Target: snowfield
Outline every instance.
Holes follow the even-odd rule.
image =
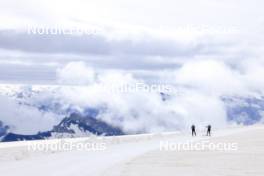
[[[97,137],[70,139],[57,139],[45,141],[27,141],[4,143],[0,143],[0,174],[6,176],[16,176],[20,175],[35,176],[70,176],[74,175],[83,176],[148,176],[179,175],[183,176],[202,175],[241,175],[264,176],[264,170],[263,166],[264,160],[264,126],[258,125],[257,126],[232,128],[216,131],[211,138],[204,136],[200,133],[198,137],[192,137],[188,134],[179,132],[171,133],[150,134],[109,137]],[[171,150],[165,151],[160,150],[161,142],[178,143],[184,143],[190,141],[197,142],[205,140],[215,143],[220,142],[230,142],[237,143],[237,150],[233,151],[175,151]],[[64,146],[64,148],[54,148],[54,146]],[[89,144],[84,148],[82,144]],[[71,150],[67,150],[69,146],[72,146]],[[46,148],[41,148],[40,146],[46,146]]]

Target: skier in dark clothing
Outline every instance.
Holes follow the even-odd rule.
[[[207,136],[211,136],[211,125],[208,125],[207,128]]]
[[[191,128],[192,132],[192,136],[196,136],[196,134],[195,125],[192,125]]]

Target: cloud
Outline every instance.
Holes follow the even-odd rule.
[[[6,125],[10,126],[10,130],[15,133],[22,134],[34,134],[40,131],[44,131],[49,130],[60,121],[60,117],[52,113],[48,113],[48,112],[45,113],[40,111],[34,107],[32,107],[24,105],[21,105],[15,100],[8,97],[0,95],[0,106],[1,114],[0,121],[1,121]]]
[[[0,31],[0,37],[1,41],[0,43],[0,47],[4,49],[18,50],[26,52],[41,53],[75,53],[80,54],[84,53],[97,54],[107,54],[109,49],[108,48],[109,46],[105,38],[98,36],[83,36],[61,35],[39,35],[29,34],[26,32],[17,32],[8,30]]]
[[[263,95],[263,82],[260,78],[255,76],[260,74],[263,67],[260,62],[259,64],[250,64],[246,61],[238,67],[234,67],[222,61],[210,60],[201,60],[186,62],[177,70],[166,71],[161,74],[155,72],[155,76],[159,75],[159,80],[165,81],[160,85],[167,84],[173,87],[172,91],[163,91],[169,95],[165,102],[162,98],[159,90],[149,91],[142,89],[134,89],[138,83],[148,86],[155,84],[147,82],[143,79],[136,78],[133,73],[117,70],[99,70],[90,66],[83,62],[72,62],[67,64],[57,71],[57,77],[61,85],[57,88],[48,92],[43,92],[39,95],[28,99],[30,105],[43,102],[49,103],[54,102],[60,103],[64,108],[70,107],[83,113],[88,109],[94,108],[99,110],[98,118],[110,124],[120,127],[125,131],[129,133],[146,132],[159,132],[164,131],[187,130],[191,124],[196,124],[199,129],[203,130],[205,125],[210,124],[217,128],[225,127],[228,124],[225,104],[222,100],[223,97]],[[47,129],[56,123],[59,117],[49,114],[43,114],[36,109],[25,106],[19,106],[14,102],[8,99],[2,99],[1,107],[8,118],[3,118],[3,121],[14,126],[16,130],[27,133],[42,129]],[[40,121],[42,126],[32,128],[30,127],[32,121]],[[22,123],[18,123],[20,119],[26,120]],[[14,116],[21,113],[23,115]],[[130,89],[125,89],[129,86]]]
[[[192,123],[211,123],[219,127],[225,125],[226,119],[225,109],[220,99],[224,95],[236,95],[263,94],[264,83],[262,77],[264,68],[263,49],[263,21],[260,17],[263,12],[262,7],[263,2],[257,0],[253,2],[244,0],[238,5],[233,1],[220,1],[210,0],[180,2],[169,0],[164,2],[160,0],[148,1],[111,1],[107,2],[99,0],[95,1],[37,1],[27,0],[22,2],[15,0],[0,3],[0,19],[5,22],[0,25],[0,56],[1,80],[25,82],[29,80],[45,80],[52,85],[57,77],[58,83],[72,86],[64,86],[59,90],[58,95],[65,104],[73,104],[80,109],[88,107],[108,107],[107,111],[101,114],[99,118],[121,127],[128,131],[153,131],[172,130],[186,128]],[[161,100],[159,92],[135,92],[127,94],[118,92],[104,91],[105,85],[108,89],[113,85],[135,84],[138,82],[149,83],[166,83],[183,90],[183,95],[173,95],[166,103]],[[30,26],[56,26],[88,28],[98,29],[97,33],[90,35],[28,35],[24,30],[26,24]],[[18,111],[26,114],[32,111],[36,116],[42,117],[36,110],[22,109]],[[227,33],[214,33],[219,27],[227,31]],[[9,110],[17,107],[11,102]],[[233,26],[236,30],[232,32],[228,32]],[[3,103],[2,108],[7,108]],[[55,64],[51,68],[50,64]],[[22,127],[27,128],[26,124]]]
[[[96,76],[94,71],[92,68],[88,68],[84,63],[80,62],[74,62],[67,64],[65,67],[57,70],[57,78],[59,83],[63,84],[82,85],[93,83],[95,80],[95,76]]]
[[[176,83],[183,85],[192,87],[194,88],[203,90],[205,92],[221,95],[226,94],[234,94],[243,91],[244,87],[244,83],[242,82],[240,73],[236,70],[231,68],[223,62],[219,61],[211,60],[202,60],[196,61],[189,62],[183,65],[175,74],[176,75],[175,79]]]
[[[176,71],[173,70],[161,73],[159,79],[170,83],[169,85],[174,87],[173,92],[168,92],[169,98],[164,102],[162,99],[159,91],[146,91],[142,90],[124,92],[119,89],[112,89],[114,84],[117,88],[126,85],[135,85],[138,83],[143,83],[149,85],[144,79],[136,79],[133,74],[125,73],[121,71],[108,71],[100,72],[95,70],[97,76],[93,83],[79,87],[62,88],[62,98],[66,103],[71,103],[84,110],[88,107],[102,109],[99,118],[113,125],[118,126],[129,132],[153,132],[183,129],[188,129],[192,123],[196,124],[202,130],[205,125],[211,124],[216,128],[224,127],[228,124],[225,104],[222,100],[222,97],[229,96],[229,97],[238,96],[242,97],[263,95],[263,82],[258,76],[262,71],[262,66],[258,64],[242,64],[239,68],[234,68],[222,61],[208,60],[191,61],[186,63]],[[82,65],[73,63],[66,66],[68,67],[72,65],[76,66],[76,70],[83,70]],[[86,79],[85,75],[80,75],[79,79]]]
[[[264,93],[263,91],[264,83],[260,75],[262,75],[264,66],[262,59],[247,59],[235,64],[235,67],[223,61],[219,60],[215,60],[201,59],[203,60],[192,61],[185,63],[181,68],[174,72],[175,78],[170,77],[170,81],[173,82],[173,78],[176,84],[192,87],[195,89],[199,89],[207,93],[211,94],[211,93],[219,96],[224,95],[235,95],[244,96],[256,93]]]
[[[175,40],[150,36],[142,36],[138,38],[124,38],[120,39],[110,38],[105,35],[101,34],[81,35],[70,35],[64,34],[58,35],[46,34],[42,35],[36,34],[29,34],[26,32],[20,32],[12,30],[2,30],[0,33],[0,48],[8,50],[15,50],[27,52],[32,53],[48,53],[52,54],[64,53],[80,55],[106,55],[110,56],[112,55],[116,56],[121,55],[134,55],[135,57],[140,56],[163,56],[167,57],[180,56],[190,56],[199,51],[200,47],[199,44],[195,44],[191,43],[188,44]]]
[[[4,52],[0,55],[0,59],[6,62],[10,62],[14,60],[22,62],[26,61],[36,65],[41,64],[55,63],[59,66],[68,62],[75,61],[83,61],[90,65],[104,69],[143,70],[153,70],[176,69],[182,64],[191,60],[195,60],[201,58],[213,59],[218,60],[223,60],[228,63],[233,59],[233,63],[242,58],[246,57],[256,57],[260,55],[260,50],[255,51],[251,48],[257,48],[258,44],[253,44],[248,51],[243,48],[249,48],[249,44],[245,46],[241,46],[240,41],[237,36],[229,35],[221,37],[208,37],[210,36],[195,37],[190,40],[179,39],[174,36],[164,36],[153,33],[140,32],[136,35],[129,35],[129,32],[123,36],[119,33],[110,34],[104,33],[100,33],[92,35],[29,35],[25,32],[21,32],[12,30],[2,30],[0,33],[0,47]]]
[[[61,87],[60,97],[65,104],[73,104],[81,109],[85,112],[86,107],[100,109],[99,118],[113,125],[118,126],[127,132],[133,133],[138,132],[153,132],[186,129],[193,123],[197,123],[201,128],[208,123],[212,124],[216,127],[222,127],[226,125],[227,121],[224,104],[223,103],[218,96],[207,94],[199,90],[184,89],[184,94],[177,94],[177,92],[169,92],[170,97],[165,103],[162,99],[159,91],[149,91],[130,89],[122,91],[119,91],[124,89],[117,89],[123,86],[134,86],[138,83],[148,84],[141,79],[136,79],[132,74],[128,74],[117,71],[96,72],[98,78],[88,85],[68,87]],[[83,73],[83,65],[79,63],[71,63],[66,66],[66,68],[72,67],[76,70],[80,70],[79,73]],[[79,78],[74,78],[86,80],[89,76],[78,74]],[[71,77],[68,81],[72,81]],[[63,72],[67,75],[69,73]],[[85,68],[90,68],[86,66]]]

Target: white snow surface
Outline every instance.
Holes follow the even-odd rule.
[[[0,173],[4,176],[15,176],[19,175],[32,176],[70,176],[74,175],[83,176],[93,176],[110,175],[114,176],[123,175],[132,175],[128,172],[121,173],[124,166],[137,158],[141,158],[148,153],[159,151],[160,141],[171,141],[176,142],[197,141],[210,138],[202,135],[196,137],[192,137],[188,134],[179,132],[175,132],[171,133],[148,134],[138,135],[133,135],[109,137],[100,137],[92,136],[88,138],[60,139],[56,139],[45,141],[24,141],[16,142],[0,143]],[[40,151],[33,151],[32,146],[39,144],[56,144],[64,142],[77,144],[84,143],[103,143],[105,148],[97,151],[93,150],[89,151],[85,150],[80,150],[74,149],[70,151],[60,151],[56,150]],[[247,127],[233,127],[219,131],[215,131],[213,135],[210,139],[214,139],[236,135],[241,135],[248,131],[253,130],[260,129],[264,131],[264,127],[260,125],[259,126]],[[159,162],[163,162],[166,163],[166,158],[162,157]],[[164,174],[156,172],[154,175],[162,175]],[[149,166],[146,162],[145,165],[151,167],[151,162]],[[172,176],[175,173],[171,173]]]

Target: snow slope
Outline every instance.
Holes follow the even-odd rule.
[[[174,175],[170,171],[178,171],[185,174],[190,169],[198,169],[196,165],[191,165],[188,168],[177,170],[177,164],[181,164],[181,162],[177,162],[177,156],[174,152],[175,157],[170,158],[171,154],[165,154],[159,150],[160,141],[166,140],[176,142],[184,142],[190,140],[197,140],[210,139],[202,135],[195,138],[190,137],[189,134],[179,133],[162,133],[160,134],[152,134],[111,137],[96,137],[58,140],[60,139],[45,141],[29,141],[4,143],[0,143],[0,171],[1,175],[9,176],[24,175],[32,176],[36,175],[41,176],[69,176],[74,175],[83,176],[116,175],[163,175],[164,167],[172,168],[169,172],[167,169],[167,174]],[[79,150],[75,149],[71,151],[59,151],[55,150],[41,151],[32,151],[32,146],[39,144],[57,144],[61,142],[67,143],[104,143],[105,147],[105,150],[91,151]],[[214,136],[210,140],[217,140],[223,138],[229,138],[233,136],[241,138],[246,134],[253,134],[257,130],[261,131],[263,135],[258,135],[259,139],[263,138],[264,126],[251,126],[253,127],[234,128],[215,132]],[[148,159],[148,153],[155,156],[151,163]],[[252,154],[247,156],[249,157],[254,158],[254,147],[252,148]],[[152,172],[148,172],[150,168],[155,168],[155,174]],[[264,144],[264,140],[259,140],[260,145]],[[235,153],[237,157],[239,160],[239,153]],[[251,135],[247,135],[247,139],[252,137]],[[194,159],[194,157],[190,155],[190,160]],[[261,151],[264,155],[264,150],[262,147]],[[155,163],[160,163],[160,165],[156,165]],[[161,169],[159,173],[158,167]],[[189,157],[188,152],[186,156]],[[139,167],[138,164],[143,166]]]
[[[111,168],[104,176],[140,176],[138,175],[151,176],[176,175],[185,176],[257,176],[264,176],[264,170],[263,166],[264,160],[264,137],[263,139],[264,126],[260,127],[250,128],[244,131],[224,136],[210,139],[210,142],[217,143],[237,142],[238,146],[237,150],[231,151],[184,151],[180,152],[170,151],[165,152],[156,150],[156,151],[149,152],[135,158],[134,159]]]

